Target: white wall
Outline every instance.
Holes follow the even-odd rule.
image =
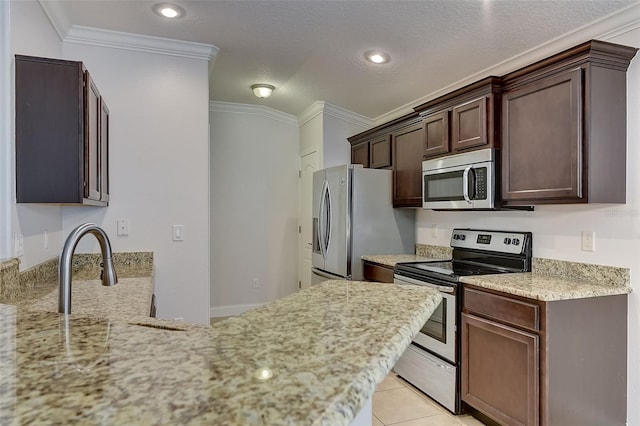
[[[212,316],[233,315],[297,291],[298,155],[299,133],[295,117],[262,107],[212,102],[210,115],[211,163],[211,294]],[[259,288],[254,288],[253,279],[259,279]]]
[[[299,117],[300,129],[300,155],[304,154],[317,149],[320,168],[326,168],[351,162],[351,151],[347,138],[373,127],[373,120],[331,104],[321,101],[317,101],[304,111]]]
[[[47,260],[58,255],[62,242],[63,235],[62,222],[62,210],[60,206],[20,204],[15,204],[15,156],[13,123],[15,119],[14,108],[14,62],[13,55],[17,54],[48,57],[61,57],[62,43],[39,4],[35,2],[10,1],[10,36],[12,55],[9,75],[11,91],[11,108],[9,128],[11,129],[8,151],[10,155],[10,170],[8,174],[11,193],[9,197],[10,217],[9,235],[3,236],[4,240],[9,240],[11,256],[15,255],[13,241],[16,234],[24,236],[24,254],[21,258],[20,270],[22,270]],[[44,233],[46,229],[49,241],[48,248],[44,248]]]
[[[299,129],[300,144],[299,151],[301,155],[314,151],[318,151],[319,167],[323,169],[323,145],[322,141],[323,135],[323,119],[322,114],[315,114],[300,122]]]
[[[85,40],[79,42],[61,41],[65,34],[58,35],[39,3],[34,1],[12,1],[10,27],[12,53],[83,61],[92,74],[110,109],[110,170],[111,200],[108,208],[16,204],[14,172],[2,173],[11,177],[10,214],[10,235],[1,235],[2,241],[13,240],[13,234],[24,234],[24,255],[21,259],[21,270],[59,255],[65,236],[78,224],[89,221],[98,223],[110,234],[113,251],[153,251],[155,255],[158,316],[164,318],[182,317],[187,321],[205,323],[209,321],[208,294],[209,290],[208,149],[208,57],[200,52],[213,53],[214,47],[166,41],[169,48],[151,53],[118,48],[117,38],[124,35],[117,33],[101,33],[112,47],[100,47],[90,39],[93,30],[84,31]],[[129,218],[132,231],[128,237],[116,237],[116,218]],[[171,227],[174,223],[185,225],[185,242],[176,243],[171,241]],[[80,243],[78,251],[98,251],[97,244],[89,236]],[[8,149],[14,158],[14,136],[12,131]],[[128,39],[127,49],[135,45],[136,35]],[[13,95],[13,61],[10,80]],[[48,248],[44,248],[45,232],[48,238]],[[180,54],[185,47],[188,54]],[[151,43],[161,43],[155,38]],[[2,140],[5,150],[7,141]]]
[[[372,127],[373,123],[370,119],[330,104],[324,103],[323,114],[323,138],[324,168],[351,162],[351,147],[346,138],[364,131]]]
[[[10,19],[10,2],[0,2],[0,69],[5,71],[0,72],[0,259],[14,257],[10,242],[12,233],[12,216],[13,208],[12,204],[13,192],[13,171],[12,126],[11,128],[12,118],[11,94],[12,90],[10,69],[12,64],[10,37],[11,30]]]
[[[493,229],[509,229],[533,232],[533,253],[535,257],[548,258],[630,268],[632,292],[629,296],[628,346],[628,425],[640,426],[640,373],[640,304],[640,171],[637,166],[640,162],[640,123],[637,119],[640,115],[640,58],[637,54],[631,64],[627,76],[627,199],[626,205],[536,206],[534,212],[436,212],[419,210],[417,216],[417,243],[448,246],[451,230],[455,227],[469,227]],[[607,40],[640,48],[640,28]],[[592,252],[581,251],[581,231],[596,231],[596,250]],[[438,234],[436,238],[431,237],[432,225],[438,226]]]
[[[208,61],[160,54],[65,42],[62,51],[64,58],[83,61],[110,109],[110,202],[108,208],[90,207],[63,207],[64,235],[68,234],[75,226],[85,222],[94,222],[103,227],[110,237],[113,251],[154,251],[156,292],[159,318],[183,318],[189,322],[209,323],[209,218]],[[130,220],[130,236],[117,237],[116,226],[118,217]],[[90,236],[82,240],[77,251],[97,251],[97,245]],[[174,224],[184,225],[184,241],[172,242],[172,228]]]

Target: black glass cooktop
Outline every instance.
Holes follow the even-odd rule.
[[[431,274],[440,274],[450,276],[454,275],[461,276],[493,274],[505,272],[502,268],[498,268],[475,265],[452,261],[443,261],[441,262],[426,262],[418,263],[402,264],[403,266],[425,272]]]
[[[444,280],[451,282],[458,282],[460,277],[467,276],[496,274],[508,272],[519,272],[509,268],[505,268],[498,266],[474,264],[461,261],[452,260],[450,261],[443,261],[404,263],[398,263],[395,268],[395,273],[421,280],[426,280],[431,278]]]

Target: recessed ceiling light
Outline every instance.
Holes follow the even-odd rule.
[[[386,63],[390,61],[390,56],[387,54],[383,52],[379,51],[367,51],[364,56],[367,61],[377,64],[382,64]]]
[[[153,6],[153,11],[157,14],[163,17],[170,18],[179,18],[185,15],[185,10],[181,7],[173,4],[165,3],[161,3]]]

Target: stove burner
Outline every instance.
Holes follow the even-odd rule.
[[[514,272],[526,272],[531,270],[531,233],[523,232],[491,231],[485,231],[466,229],[454,229],[452,236],[451,243],[453,259],[446,261],[431,261],[396,264],[395,274],[404,275],[421,280],[437,279],[452,283],[459,283],[459,278],[464,276],[496,274]],[[518,241],[517,247],[513,242]]]

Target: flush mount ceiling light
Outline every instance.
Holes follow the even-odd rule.
[[[268,98],[272,93],[272,92],[275,88],[274,86],[267,84],[255,84],[251,86],[251,88],[255,96],[259,98]]]
[[[369,51],[364,54],[364,56],[366,60],[375,64],[384,64],[389,62],[391,57],[387,54],[383,52],[379,51]]]
[[[153,11],[157,14],[163,17],[170,18],[182,18],[185,14],[185,10],[181,7],[173,4],[167,3],[160,3],[153,6]]]

